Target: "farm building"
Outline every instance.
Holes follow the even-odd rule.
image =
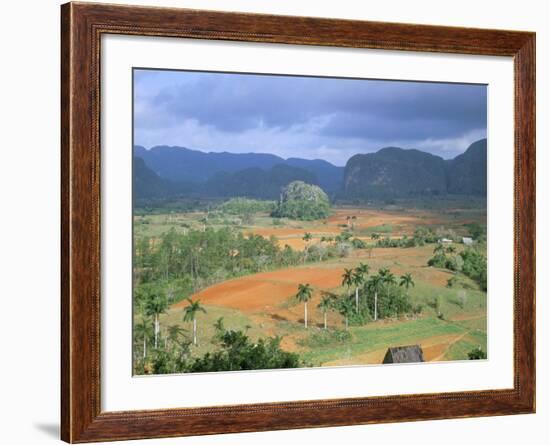
[[[463,244],[469,246],[473,245],[473,239],[468,237],[463,237],[462,240]]]
[[[451,244],[454,242],[450,239],[444,238],[442,238],[437,241],[441,244]]]
[[[395,363],[407,363],[424,362],[423,351],[419,345],[411,345],[407,346],[393,347],[388,348],[382,364]]]

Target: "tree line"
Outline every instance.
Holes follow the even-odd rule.
[[[412,275],[408,273],[403,274],[399,279],[387,268],[380,268],[376,274],[369,276],[370,268],[368,264],[360,263],[355,269],[345,269],[342,278],[342,284],[345,288],[345,293],[340,296],[334,293],[323,291],[317,308],[323,313],[323,326],[326,331],[328,326],[327,319],[327,314],[332,311],[338,313],[343,317],[346,329],[348,329],[350,324],[360,325],[383,318],[394,317],[408,313],[418,313],[422,311],[421,306],[413,307],[408,297],[409,289],[415,285]],[[308,329],[308,302],[312,299],[314,291],[310,284],[299,284],[295,297],[297,301],[304,304],[304,327]]]

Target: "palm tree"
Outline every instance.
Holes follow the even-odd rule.
[[[184,315],[183,320],[188,322],[191,321],[193,322],[193,344],[197,347],[197,327],[196,316],[198,312],[206,313],[206,311],[202,305],[201,305],[199,300],[194,301],[189,297],[185,299],[188,301],[188,305],[184,309]]]
[[[307,303],[312,297],[313,290],[309,284],[298,284],[298,291],[295,296],[297,300],[304,303],[304,325],[307,330],[308,324],[308,320]]]
[[[414,287],[415,285],[411,274],[409,273],[405,273],[405,274],[401,276],[401,280],[399,284],[400,286],[404,286],[406,289],[406,293],[408,298],[408,291],[410,287]]]
[[[348,289],[348,294],[350,288],[353,284],[354,283],[353,276],[353,271],[354,270],[345,268],[342,277],[342,285],[347,287]]]
[[[154,334],[155,338],[154,343],[155,348],[158,348],[158,338],[160,331],[160,323],[159,318],[160,314],[165,313],[168,307],[167,301],[164,295],[159,292],[153,292],[148,295],[148,298],[145,304],[145,315],[154,317]]]
[[[152,333],[150,323],[151,322],[144,317],[142,317],[141,322],[135,325],[135,333],[136,337],[143,337],[143,358],[145,359],[147,355],[147,339]]]
[[[378,317],[378,294],[383,288],[383,276],[379,274],[372,276],[371,277],[368,282],[367,285],[370,291],[374,293],[374,321],[376,321]]]
[[[325,292],[320,302],[317,307],[323,312],[324,318],[324,328],[326,331],[327,327],[327,312],[334,307],[334,298],[335,298],[333,294],[327,293]]]
[[[352,277],[352,281],[355,286],[355,309],[358,314],[359,308],[359,288],[364,282],[365,278],[363,273],[357,269],[354,270]]]
[[[352,279],[353,283],[356,287],[355,292],[355,296],[356,312],[360,311],[359,310],[359,287],[363,285],[368,274],[370,268],[368,264],[360,263],[355,269]]]
[[[395,275],[388,270],[390,269],[385,269],[386,271],[383,276],[383,282],[386,286],[388,301],[390,297],[390,292],[391,288],[390,285],[394,285],[397,283]]]
[[[302,239],[305,243],[304,252],[304,262],[306,261],[307,257],[308,249],[309,245],[309,241],[311,241],[312,237],[311,233],[307,232],[305,232],[302,238]]]
[[[185,329],[178,325],[172,325],[168,327],[167,332],[167,336],[166,341],[171,343],[169,345],[176,344],[176,345],[180,344],[180,340],[183,338],[186,331]]]
[[[352,301],[347,297],[346,297],[339,300],[337,308],[338,308],[338,312],[345,318],[345,322],[346,330],[348,330],[349,326],[349,318],[351,314],[352,316],[353,310],[354,310]]]

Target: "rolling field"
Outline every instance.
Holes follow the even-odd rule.
[[[338,366],[381,363],[388,347],[420,344],[426,361],[438,361],[467,359],[467,353],[477,347],[487,350],[486,295],[474,281],[461,274],[458,287],[447,288],[447,281],[456,274],[446,269],[430,267],[426,264],[433,255],[434,244],[404,248],[383,248],[374,246],[371,236],[375,233],[388,238],[410,237],[418,226],[427,226],[437,230],[443,227],[460,235],[466,235],[464,224],[475,222],[485,225],[485,211],[473,209],[433,210],[384,210],[343,207],[336,209],[327,220],[310,221],[274,220],[265,213],[257,213],[248,224],[236,224],[220,216],[209,217],[202,212],[160,214],[135,217],[135,235],[155,238],[171,228],[180,233],[206,226],[217,228],[233,225],[245,235],[254,234],[267,238],[274,237],[281,248],[287,245],[294,250],[301,251],[314,244],[328,244],[332,238],[347,230],[366,243],[369,248],[355,248],[349,255],[291,267],[265,271],[222,281],[199,290],[190,297],[201,302],[207,312],[197,315],[199,344],[191,353],[197,356],[213,350],[214,322],[222,316],[227,329],[244,329],[252,339],[268,336],[282,336],[281,347],[285,350],[298,353],[310,366]],[[323,313],[317,308],[323,292],[342,294],[349,292],[341,285],[344,268],[355,268],[360,262],[369,264],[372,273],[386,266],[397,276],[410,272],[416,285],[409,289],[407,297],[414,306],[423,306],[419,314],[370,322],[362,326],[349,326],[349,339],[343,341],[331,333],[345,330],[344,318],[336,312],[328,312],[328,331],[323,331]],[[185,301],[179,301],[160,317],[161,326],[178,325],[190,330],[191,324],[182,320]],[[304,306],[294,298],[300,283],[309,283],[313,289],[313,297],[308,303],[309,328],[304,328]],[[453,244],[458,253],[465,247],[461,244]],[[433,299],[439,299],[438,309],[434,308]],[[303,240],[306,232],[311,234],[311,240]]]

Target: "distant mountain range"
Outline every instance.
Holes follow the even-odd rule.
[[[284,165],[301,169],[314,175],[316,184],[330,192],[338,190],[342,183],[344,168],[335,166],[328,162],[321,160],[310,160],[295,158],[284,159],[275,155],[259,153],[231,153],[225,152],[219,153],[211,152],[207,153],[182,147],[157,146],[147,150],[141,146],[134,146],[134,155],[143,159],[149,168],[159,176],[174,182],[186,182],[203,183],[220,173],[235,173],[246,169],[257,168],[267,171],[277,165]]]
[[[211,197],[244,196],[267,199],[277,199],[282,187],[295,180],[299,180],[321,186],[330,196],[348,199],[367,199],[455,194],[468,195],[486,195],[487,141],[483,139],[474,143],[462,154],[450,160],[418,150],[393,147],[384,148],[375,153],[353,155],[344,167],[337,167],[325,161],[294,158],[284,159],[274,155],[257,153],[208,153],[181,147],[158,146],[148,150],[140,146],[134,146],[134,196],[138,199],[145,199],[180,196]]]
[[[343,190],[345,197],[362,198],[372,198],[403,197],[425,195],[459,194],[464,195],[486,195],[487,185],[487,140],[483,139],[471,144],[464,153],[450,160],[445,160],[441,157],[413,149],[407,150],[395,147],[384,148],[375,153],[355,155],[348,160],[345,169]]]

